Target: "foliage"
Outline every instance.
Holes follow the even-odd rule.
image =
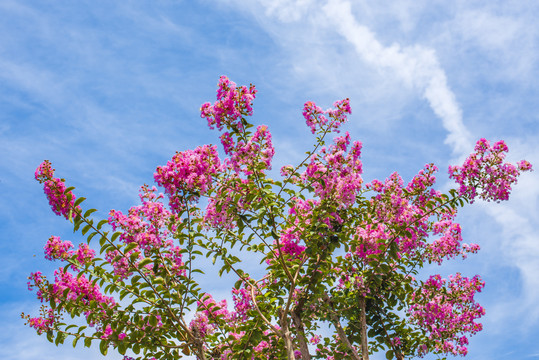
[[[268,177],[274,152],[268,126],[255,127],[248,121],[256,93],[255,87],[237,86],[224,76],[219,80],[216,103],[202,105],[201,116],[221,133],[220,140],[227,158],[221,161],[216,146],[207,145],[175,154],[167,164],[156,169],[155,182],[164,189],[169,204],[155,187],[143,186],[140,193],[141,205],[131,207],[127,213],[111,209],[108,219],[98,221],[91,216],[95,209],[83,210],[83,198],[77,198],[62,179],[55,178],[51,163],[45,160],[36,171],[36,179],[42,184],[54,212],[68,219],[87,241],[77,247],[53,235],[45,245],[45,258],[67,264],[54,272],[54,282],[37,272],[30,275],[29,289],[35,288],[43,305],[40,317],[23,316],[29,325],[58,345],[70,338],[74,345],[98,343],[103,354],[112,348],[125,355],[128,350],[138,359],[176,359],[189,354],[201,359],[368,359],[369,354],[384,351],[388,359],[421,356],[429,353],[465,355],[469,337],[482,329],[477,321],[485,312],[473,297],[485,285],[478,276],[467,278],[458,273],[446,280],[435,274],[424,280],[415,279],[419,270],[429,263],[438,263],[479,251],[479,245],[462,243],[461,228],[455,220],[458,208],[478,197],[488,201],[505,201],[520,172],[532,169],[526,160],[516,166],[503,162],[507,148],[503,140],[491,146],[482,138],[464,165],[450,167],[450,175],[460,185],[446,194],[434,189],[436,166],[428,164],[407,185],[396,172],[383,181],[362,181],[361,143],[351,141],[349,134],[336,137],[330,145],[324,145],[331,132],[338,132],[351,110],[348,99],[337,102],[326,112],[312,102],[305,103],[303,116],[317,140],[301,164],[283,166],[279,181]],[[219,267],[219,274],[232,273],[237,280],[232,291],[233,307],[215,299],[199,285],[210,260]],[[261,267],[249,269],[243,264],[253,258],[261,259]],[[77,317],[85,320],[86,326],[75,325]]]

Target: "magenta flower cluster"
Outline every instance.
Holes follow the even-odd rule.
[[[225,76],[221,76],[218,85],[217,96],[217,100],[213,105],[206,103],[201,106],[201,117],[206,118],[211,129],[215,126],[218,130],[222,130],[225,125],[240,130],[244,129],[241,120],[241,116],[249,116],[253,114],[252,103],[257,91],[252,84],[248,89],[245,85],[239,87]]]
[[[350,206],[355,202],[356,196],[361,189],[363,181],[361,176],[362,172],[362,163],[360,159],[362,145],[359,141],[353,143],[349,152],[347,153],[350,142],[350,136],[347,131],[346,136],[338,137],[334,140],[334,144],[327,149],[323,147],[318,154],[313,154],[305,171],[300,177],[303,183],[310,186],[314,189],[314,193],[322,200],[327,199],[332,199],[342,208]]]
[[[74,208],[74,204],[76,197],[70,192],[66,193],[66,188],[63,179],[55,178],[54,175],[54,170],[48,160],[46,160],[39,165],[35,172],[35,179],[44,185],[44,191],[49,201],[49,203],[54,213],[60,216],[64,216],[67,220],[69,217],[70,211],[74,210],[80,212],[80,207]]]
[[[246,142],[240,140],[236,145],[230,136],[226,136],[228,133],[223,134],[222,141],[226,153],[231,156],[227,163],[228,167],[238,173],[242,172],[246,175],[250,175],[257,171],[262,171],[271,169],[271,162],[275,152],[271,139],[271,134],[265,125],[260,125],[253,136]]]
[[[37,317],[23,316],[22,317],[26,319],[28,325],[36,330],[38,334],[46,333],[52,329],[56,321],[58,320],[53,310],[49,308],[41,307],[40,311],[41,315]]]
[[[98,285],[94,284],[86,278],[84,274],[81,274],[74,276],[70,273],[59,269],[55,271],[55,282],[53,285],[52,291],[48,294],[53,299],[66,301],[81,302],[86,305],[93,301],[100,303],[103,309],[112,308],[117,304],[112,297],[108,297],[102,294]]]
[[[386,250],[377,239],[398,243],[400,253],[409,255],[420,253],[425,260],[441,264],[444,259],[449,259],[458,256],[466,257],[466,253],[474,253],[479,250],[479,246],[475,244],[463,244],[460,225],[454,222],[456,215],[455,211],[444,207],[440,207],[429,215],[426,206],[427,202],[436,203],[441,194],[440,192],[430,188],[436,181],[434,174],[437,169],[434,165],[428,164],[405,187],[402,179],[397,173],[393,173],[384,183],[378,180],[374,180],[365,187],[379,193],[370,200],[371,206],[376,211],[374,221],[366,221],[364,225],[358,228],[356,234],[359,244],[355,251],[358,258],[367,259],[370,254],[378,254]],[[441,236],[429,244],[424,241],[431,235]],[[394,233],[394,228],[406,230],[407,234],[399,233]]]
[[[215,190],[214,196],[209,198],[204,217],[203,217],[205,228],[233,229],[236,224],[234,216],[229,213],[232,208],[240,210],[244,210],[250,205],[246,200],[250,187],[250,181],[246,179],[241,179],[238,174],[232,173],[224,184]]]
[[[449,166],[449,176],[453,179],[460,185],[459,194],[468,197],[472,203],[476,197],[488,201],[498,201],[507,200],[511,191],[512,185],[517,182],[517,178],[522,171],[532,171],[532,166],[527,160],[518,161],[517,166],[504,162],[508,148],[503,140],[498,141],[491,146],[488,140],[480,139],[476,144],[475,151],[467,158],[462,166]]]
[[[47,242],[44,248],[45,252],[45,258],[52,261],[58,259],[64,260],[72,256],[74,251],[69,250],[74,247],[72,243],[68,241],[62,241],[59,237],[55,236],[51,236]]]
[[[84,312],[88,319],[92,318],[91,325],[104,318],[107,309],[113,309],[118,305],[112,297],[108,297],[102,294],[98,285],[89,281],[82,272],[75,276],[66,269],[59,269],[54,272],[55,279],[53,284],[49,284],[47,280],[39,272],[31,274],[29,278],[28,287],[31,291],[34,287],[38,289],[37,296],[42,303],[56,302],[57,304],[67,302],[78,305]],[[51,309],[46,310],[43,306],[41,316],[34,318],[26,317],[30,325],[40,332],[51,330],[59,315],[58,315]],[[89,305],[92,302],[97,305],[97,311],[95,308],[91,310]]]
[[[412,295],[414,304],[409,311],[411,319],[428,331],[430,339],[435,341],[436,351],[440,353],[450,353],[454,355],[466,355],[468,340],[465,334],[473,335],[482,329],[482,325],[475,321],[485,314],[485,310],[474,299],[474,295],[484,287],[484,283],[477,275],[470,279],[458,273],[449,277],[449,281],[438,275],[431,276],[419,291]],[[422,348],[423,353],[428,349]]]
[[[137,246],[122,254],[119,249],[112,249],[106,252],[106,259],[114,267],[114,274],[124,279],[131,275],[133,267],[145,256],[150,256],[152,252],[159,251],[163,259],[167,260],[169,270],[176,275],[183,275],[185,271],[180,248],[176,246],[171,238],[176,227],[172,224],[169,231],[168,225],[174,223],[178,217],[166,208],[160,200],[165,196],[158,194],[156,187],[150,188],[146,185],[141,188],[140,198],[143,205],[130,207],[127,216],[120,211],[110,210],[108,222],[114,230],[121,230],[119,240],[126,245],[133,243]],[[139,256],[131,256],[137,252]],[[158,267],[164,267],[161,263]]]
[[[286,256],[287,260],[299,259],[307,247],[302,244],[303,234],[306,228],[313,222],[312,215],[313,210],[319,205],[319,201],[310,199],[308,200],[304,200],[297,198],[292,199],[292,204],[289,210],[288,226],[280,232],[279,246],[277,246],[277,241],[273,240],[276,246],[274,252],[276,256]],[[270,258],[267,263],[271,262]]]
[[[95,251],[86,244],[80,244],[76,251],[70,250],[75,246],[69,241],[63,241],[57,236],[51,236],[45,245],[44,250],[46,259],[51,260],[67,260],[74,257],[80,265],[91,264],[95,256]],[[73,262],[71,268],[77,272],[78,267]]]
[[[182,152],[178,152],[173,156],[172,160],[167,162],[167,165],[158,167],[154,176],[156,183],[164,188],[170,199],[170,207],[176,211],[180,211],[185,208],[186,194],[196,192],[203,195],[211,188],[214,176],[219,172],[223,170],[217,152],[216,146],[203,145],[193,150],[187,150]],[[191,201],[197,201],[199,197],[187,198]]]
[[[303,113],[307,126],[309,126],[313,134],[319,130],[323,130],[339,132],[339,127],[348,120],[346,114],[351,114],[351,110],[349,98],[334,102],[333,106],[336,108],[324,111],[312,101],[308,101],[304,104]]]
[[[190,329],[199,337],[203,339],[210,335],[215,333],[218,328],[222,329],[226,327],[229,338],[239,341],[246,335],[245,331],[238,330],[248,318],[248,312],[252,310],[253,306],[250,287],[254,285],[247,284],[244,280],[242,288],[232,290],[234,305],[234,310],[228,310],[226,299],[217,303],[210,294],[204,294],[201,299],[197,303],[198,310],[190,324]],[[269,337],[264,340],[262,340],[252,348],[257,356],[253,356],[253,359],[258,358],[273,358],[271,357],[259,357],[272,347],[280,340],[273,335],[270,330],[265,330],[264,335]],[[229,349],[225,349],[222,353],[220,359],[226,360],[235,358],[233,353]],[[297,355],[299,360],[301,355],[298,351]],[[275,328],[280,329],[277,324]],[[257,295],[258,289],[255,293]]]

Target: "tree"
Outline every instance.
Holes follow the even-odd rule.
[[[451,166],[448,173],[459,185],[446,194],[434,189],[436,166],[428,163],[407,185],[396,172],[383,181],[375,180],[365,184],[362,178],[361,142],[351,142],[348,132],[326,147],[326,138],[343,124],[351,110],[348,99],[336,102],[333,109],[324,111],[309,100],[302,113],[316,140],[313,148],[299,165],[282,167],[280,181],[268,177],[274,151],[267,125],[255,127],[248,120],[256,93],[255,87],[238,86],[224,77],[220,77],[215,104],[202,104],[201,114],[211,128],[217,128],[227,159],[220,160],[216,146],[207,145],[176,153],[166,165],[157,168],[154,181],[164,189],[169,205],[155,187],[141,186],[141,205],[130,208],[127,214],[111,209],[109,218],[99,221],[91,216],[95,209],[83,210],[84,197],[76,197],[63,179],[55,178],[51,163],[45,160],[36,171],[35,178],[42,184],[54,212],[70,221],[87,241],[75,249],[72,243],[53,236],[45,244],[45,258],[66,263],[54,273],[54,282],[37,272],[30,275],[29,288],[35,288],[43,306],[39,317],[22,314],[28,324],[57,345],[72,337],[74,347],[81,339],[86,347],[97,341],[104,355],[111,347],[123,355],[129,350],[139,359],[176,359],[189,354],[201,359],[368,359],[371,353],[385,351],[387,358],[403,359],[431,353],[465,355],[469,337],[482,329],[477,321],[485,312],[473,297],[485,285],[479,277],[467,278],[458,273],[445,279],[435,274],[423,280],[415,278],[422,266],[477,252],[479,245],[462,243],[461,228],[455,220],[458,208],[479,198],[488,201],[506,200],[520,172],[532,170],[529,162],[523,160],[515,166],[503,161],[508,148],[502,140],[492,145],[482,138],[462,166]],[[232,289],[233,309],[201,288],[198,281],[209,258],[220,267],[219,274],[232,273],[237,281]],[[245,269],[241,262],[252,256],[259,258],[265,274],[256,279],[256,269]],[[82,317],[89,326],[78,326],[72,321]]]

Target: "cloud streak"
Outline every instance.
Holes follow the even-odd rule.
[[[471,148],[470,134],[462,122],[462,112],[453,93],[448,87],[446,76],[437,59],[434,51],[420,46],[407,47],[401,48],[397,43],[385,48],[377,39],[374,33],[356,21],[352,13],[351,5],[348,1],[330,0],[323,8],[327,16],[328,21],[337,29],[338,33],[354,46],[355,50],[365,62],[378,68],[390,70],[409,86],[421,91],[423,96],[428,102],[433,111],[442,121],[443,126],[449,133],[446,139],[446,143],[451,146],[456,156],[463,154]]]

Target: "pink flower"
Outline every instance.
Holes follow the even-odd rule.
[[[449,281],[438,275],[431,276],[412,297],[413,304],[409,310],[411,320],[426,330],[433,341],[437,350],[444,353],[451,353],[455,355],[466,355],[468,340],[465,334],[472,335],[482,330],[482,325],[474,321],[485,314],[484,310],[474,299],[474,295],[484,287],[484,283],[477,275],[471,279],[463,277],[459,273],[449,277]],[[419,352],[424,354],[428,348],[424,348]]]
[[[362,172],[362,163],[360,159],[362,144],[359,142],[354,142],[351,147],[350,151],[346,153],[350,144],[350,136],[347,131],[345,136],[334,138],[334,144],[327,149],[325,147],[320,150],[319,154],[312,155],[311,160],[305,171],[301,176],[301,181],[305,184],[313,187],[315,194],[322,199],[332,199],[337,203],[340,208],[351,206],[355,201],[358,193],[361,189],[363,181],[361,176]]]
[[[92,249],[86,244],[81,244],[77,250],[75,254],[79,263],[83,265],[87,264],[91,264],[95,255],[95,251]]]
[[[56,319],[53,309],[45,309],[43,306],[40,310],[42,316],[38,317],[31,318],[30,316],[26,316],[22,313],[22,318],[26,318],[27,322],[26,324],[33,328],[40,334],[47,332],[53,329]]]
[[[525,160],[518,162],[516,167],[509,163],[504,163],[504,161],[508,148],[503,140],[496,142],[492,147],[486,139],[480,139],[475,146],[475,153],[473,153],[467,158],[462,166],[449,166],[449,177],[453,179],[460,185],[459,194],[467,197],[472,203],[476,197],[489,201],[498,201],[507,200],[513,184],[516,183],[521,171],[531,171],[532,167],[530,163]]]
[[[35,179],[44,185],[44,191],[48,199],[54,213],[60,216],[64,216],[67,219],[69,219],[69,215],[72,210],[80,213],[81,211],[80,207],[74,208],[74,203],[76,198],[71,191],[66,193],[66,188],[63,179],[53,178],[54,170],[48,160],[46,160],[39,165],[35,172]]]
[[[187,200],[193,202],[199,201],[196,193],[203,195],[212,187],[213,178],[217,173],[221,171],[221,164],[217,152],[216,146],[205,145],[192,150],[187,150],[182,152],[178,152],[173,156],[172,160],[167,162],[167,165],[158,167],[154,176],[155,180],[157,184],[164,187],[166,192],[169,196],[171,209],[179,211],[185,207],[184,201]]]
[[[226,142],[223,142],[226,152],[232,156],[226,164],[237,173],[242,172],[247,175],[249,175],[255,172],[262,172],[267,169],[271,169],[271,162],[275,152],[271,140],[272,139],[271,134],[265,125],[260,125],[253,136],[249,139],[247,143],[241,141],[234,146],[229,145],[229,141],[233,140],[226,138]]]
[[[349,99],[346,99],[337,101],[332,105],[336,108],[324,111],[313,102],[312,101],[308,101],[304,104],[303,115],[306,120],[306,124],[310,127],[313,134],[317,131],[326,129],[332,131],[339,132],[338,128],[347,121],[346,114],[351,114],[351,109]]]
[[[68,249],[73,248],[73,244],[69,241],[61,241],[59,237],[55,236],[51,236],[47,242],[44,248],[45,254],[45,258],[52,261],[57,259],[64,260],[72,256],[74,252]]]
[[[257,92],[253,84],[248,88],[244,86],[239,87],[225,76],[221,76],[218,84],[217,97],[217,101],[212,105],[208,103],[203,104],[201,108],[201,117],[207,119],[210,129],[217,127],[218,130],[222,130],[224,126],[230,129],[243,130],[243,125],[240,118],[243,116],[249,116],[253,114],[252,103]]]

